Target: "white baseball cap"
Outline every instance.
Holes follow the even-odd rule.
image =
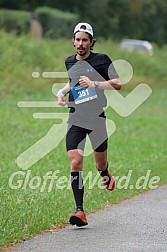
[[[74,35],[75,33],[80,31],[81,32],[85,32],[89,33],[93,38],[93,30],[91,25],[87,23],[81,22],[83,23],[79,23],[75,26],[74,31]]]

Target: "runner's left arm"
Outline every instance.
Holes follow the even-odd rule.
[[[86,76],[80,76],[79,83],[81,86],[86,88],[90,87],[95,88],[93,87],[98,87],[98,88],[103,90],[107,89],[120,90],[121,88],[121,83],[119,78],[115,78],[107,81],[92,81]]]

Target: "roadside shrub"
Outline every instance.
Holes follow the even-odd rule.
[[[11,10],[1,9],[0,12],[0,29],[2,29],[6,31],[7,32],[13,32],[17,34],[18,35],[29,32],[30,28],[31,20],[31,15],[30,13],[25,11],[21,11]]]
[[[35,15],[37,20],[41,23],[43,30],[43,34],[45,38],[56,39],[61,37],[65,37],[68,38],[72,36],[71,26],[73,28],[78,21],[78,17],[76,14],[68,13],[70,12],[65,12],[47,7],[39,7],[41,8],[37,8],[34,12]]]

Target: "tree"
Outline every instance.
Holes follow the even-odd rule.
[[[160,45],[166,44],[167,40],[167,0],[117,0],[86,0],[82,1],[74,0],[54,0],[56,1],[48,0],[21,0],[11,0],[13,1],[5,0],[0,0],[0,8],[4,8],[21,10],[25,10],[33,12],[38,7],[46,6],[77,14],[80,21],[90,22],[94,28],[96,37],[110,38],[119,40],[125,37],[131,38],[144,39],[155,42]]]

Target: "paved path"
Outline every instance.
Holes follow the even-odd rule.
[[[16,245],[17,246],[9,251],[12,252],[79,252],[107,252],[105,251],[117,252],[167,252],[167,185],[164,185],[155,190],[152,190],[143,194],[115,205],[93,214],[87,215],[88,219],[89,225],[84,228],[79,228],[72,226],[68,226],[62,229],[58,229],[51,233],[46,233],[23,243]]]

